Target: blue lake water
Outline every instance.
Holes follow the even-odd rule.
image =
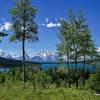
[[[6,68],[2,67],[0,68],[0,72],[6,72],[10,71],[10,68]]]
[[[42,69],[47,70],[50,68],[54,68],[63,67],[67,68],[67,64],[48,64],[44,63],[46,64],[42,64]],[[94,66],[90,64],[87,64],[85,65],[86,69],[85,67],[86,71],[88,69],[90,71],[94,71],[95,69],[95,67]],[[2,72],[6,72],[10,70],[9,66],[7,69],[7,67],[5,68],[6,67],[1,67],[0,70]],[[78,63],[78,68],[82,69],[83,68],[83,64],[82,63]],[[75,68],[75,64],[74,63],[70,63],[72,64],[69,64],[70,68]]]
[[[46,70],[50,68],[54,68],[57,67],[55,68],[60,67],[66,67],[67,69],[67,64],[42,64],[42,68]],[[94,71],[95,67],[94,66],[90,64],[87,64],[85,65],[86,69],[87,71],[87,69],[91,71]],[[78,68],[82,69],[83,68],[83,64],[82,63],[78,63],[77,67],[78,65]],[[70,68],[75,68],[75,64],[74,63],[70,63],[72,64],[69,64]]]

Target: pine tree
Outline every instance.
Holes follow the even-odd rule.
[[[12,19],[12,23],[13,31],[14,32],[12,36],[10,37],[10,41],[13,41],[18,40],[22,42],[22,47],[23,63],[23,82],[25,82],[25,41],[27,40],[31,41],[29,40],[33,41],[33,42],[38,40],[37,24],[36,23],[34,20],[37,10],[36,8],[32,6],[32,4],[31,0],[17,0],[14,7],[10,10],[10,14]]]

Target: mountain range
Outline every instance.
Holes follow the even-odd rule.
[[[40,51],[36,56],[31,57],[27,55],[25,56],[26,58],[26,60],[38,62],[54,62],[56,59],[56,55],[53,53],[47,50],[42,50],[44,51]],[[0,52],[0,57],[2,57],[10,59],[22,60],[22,56],[21,55],[17,56],[14,56],[8,53],[1,51]]]
[[[56,55],[53,53],[49,51],[45,50],[44,51],[40,51],[37,55],[37,56],[32,57],[32,61],[45,62],[54,62],[56,59]]]
[[[40,51],[36,56],[31,57],[27,55],[24,57],[26,57],[26,61],[30,61],[41,62],[55,62],[57,57],[56,54],[57,53],[53,53],[47,50],[42,50],[44,51]],[[0,57],[8,58],[9,59],[22,60],[23,59],[22,55],[11,55],[10,53],[4,52],[1,50],[0,51]],[[97,50],[99,53],[100,55],[100,48],[97,49]],[[62,59],[67,59],[65,58],[64,58]],[[87,59],[89,58],[88,56]],[[82,57],[81,59],[83,59]]]

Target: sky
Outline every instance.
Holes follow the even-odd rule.
[[[97,47],[100,47],[100,38],[99,40],[100,34],[100,5],[100,0],[32,0],[32,5],[38,9],[35,20],[38,25],[38,27],[39,41],[35,43],[29,42],[26,43],[26,51],[30,56],[37,55],[37,53],[38,53],[43,50],[48,50],[52,52],[55,52],[56,50],[56,46],[59,42],[57,35],[59,30],[58,30],[60,25],[59,23],[59,19],[63,17],[64,18],[67,20],[68,10],[69,9],[71,8],[76,14],[80,9],[82,10],[84,15],[87,19],[87,22],[91,31],[91,32],[93,39],[94,40]],[[9,53],[13,55],[19,55],[21,52],[21,43],[19,42],[12,42],[14,43],[9,42],[9,38],[13,32],[12,31],[10,28],[11,24],[11,18],[9,13],[10,7],[11,9],[14,5],[14,0],[0,0],[0,31],[4,31],[8,33],[9,35],[6,37],[2,38],[2,42],[0,44],[0,51],[8,52]]]

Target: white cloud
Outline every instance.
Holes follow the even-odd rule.
[[[57,23],[57,26],[60,27],[62,25],[59,23]]]
[[[62,26],[59,24],[61,23],[56,23],[50,22],[51,23],[47,23],[46,27],[49,28],[53,28]]]
[[[45,18],[45,22],[40,25],[48,28],[56,28],[61,26],[61,24],[59,23],[57,18],[56,18],[52,21],[51,21],[47,18]]]
[[[41,26],[44,26],[48,28],[54,28],[62,26],[61,25],[58,21],[58,23],[49,22],[51,23],[45,23],[47,24],[43,23],[42,22]]]
[[[0,25],[0,31],[9,31],[11,29],[12,25],[12,23],[8,22],[4,22],[4,23]]]

